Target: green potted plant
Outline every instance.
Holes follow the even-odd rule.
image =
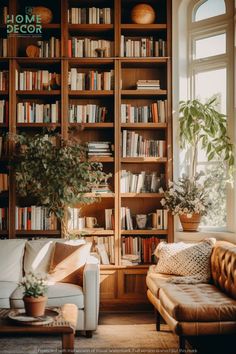
[[[23,298],[25,309],[26,315],[34,317],[43,316],[45,312],[45,309],[47,301],[46,293],[47,291],[47,287],[45,281],[42,277],[36,275],[31,272],[25,276],[19,284],[24,289],[23,292]]]
[[[213,159],[217,160],[219,164],[223,165],[230,175],[232,175],[234,164],[234,155],[233,146],[227,133],[227,123],[226,116],[217,111],[216,106],[216,98],[203,103],[196,99],[195,100],[181,101],[179,111],[180,115],[179,122],[180,128],[179,135],[181,149],[192,148],[190,162],[189,175],[178,179],[177,183],[170,182],[168,188],[165,192],[162,201],[162,205],[174,215],[179,215],[182,226],[184,231],[197,231],[201,216],[206,215],[209,209],[211,204],[208,199],[210,190],[212,186],[213,181],[211,176],[207,176],[202,172],[197,174],[197,151],[200,146],[206,154],[208,161]]]
[[[86,147],[80,144],[75,140],[65,141],[57,134],[37,134],[33,136],[25,135],[16,135],[14,138],[16,145],[16,152],[12,162],[16,177],[16,190],[18,196],[33,199],[37,205],[46,207],[49,215],[53,214],[61,221],[62,231],[65,237],[71,236],[67,227],[67,223],[65,219],[67,207],[80,204],[87,204],[95,201],[96,199],[86,196],[86,193],[90,192],[92,187],[97,186],[104,180],[111,176],[104,173],[102,169],[102,164],[88,161]]]

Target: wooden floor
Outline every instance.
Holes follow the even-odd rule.
[[[155,325],[155,318],[153,313],[150,312],[146,313],[100,313],[99,320],[99,326],[92,338],[86,338],[82,331],[75,339],[75,353],[81,354],[87,353],[106,354],[113,353],[119,354],[132,353],[146,354],[161,353],[178,353],[178,337],[171,332],[166,324],[161,324],[161,332],[156,332]],[[41,335],[30,337],[26,334],[23,336],[9,336],[0,338],[0,354],[35,354],[44,353],[57,354],[61,352],[61,342],[59,337],[51,337]],[[236,344],[235,337],[209,337],[209,336],[190,340],[187,344],[185,353],[200,354],[236,354]]]

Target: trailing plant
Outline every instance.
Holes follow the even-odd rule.
[[[190,177],[194,177],[196,173],[197,157],[197,151],[199,144],[206,154],[208,161],[215,159],[224,162],[230,173],[232,173],[234,164],[234,155],[233,146],[227,133],[227,124],[226,115],[219,113],[216,109],[216,98],[214,98],[205,103],[202,103],[196,99],[195,100],[181,101],[179,110],[180,116],[179,120],[180,126],[180,141],[181,149],[190,146],[193,148],[193,153],[190,171]]]
[[[22,280],[19,284],[19,286],[23,287],[23,295],[25,296],[32,297],[36,298],[40,296],[44,296],[47,291],[47,286],[44,278],[41,277],[31,272],[26,275],[26,276],[22,278]]]
[[[172,213],[172,215],[179,215],[186,214],[190,216],[196,213],[201,215],[206,215],[209,208],[211,204],[208,199],[208,192],[204,184],[199,183],[199,181],[202,176],[201,172],[194,177],[190,179],[186,176],[179,178],[178,183],[174,183],[170,181],[167,189],[164,193],[164,198],[162,198],[161,203],[163,207]]]
[[[66,207],[78,204],[88,204],[96,200],[84,194],[90,192],[92,187],[99,185],[100,183],[111,176],[106,174],[102,171],[102,164],[94,162],[88,161],[86,147],[74,140],[66,141],[62,140],[59,134],[37,134],[33,136],[25,135],[21,134],[14,137],[16,144],[16,152],[12,163],[16,176],[16,189],[19,196],[33,198],[36,200],[36,204],[46,207],[49,215],[53,213],[61,221],[63,232],[68,235],[67,227],[64,219],[65,215]]]

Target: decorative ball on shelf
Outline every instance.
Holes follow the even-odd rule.
[[[133,7],[131,11],[131,19],[133,23],[140,24],[150,24],[154,23],[156,15],[154,9],[148,4],[141,3],[143,4],[138,4]]]
[[[30,57],[34,58],[39,57],[39,47],[35,45],[28,45],[26,49],[26,54],[29,58]]]
[[[41,23],[43,24],[47,24],[51,23],[52,19],[53,19],[53,15],[52,11],[48,8],[41,6],[35,6],[37,7],[33,7],[32,12],[33,15],[37,16],[37,15],[41,17]]]

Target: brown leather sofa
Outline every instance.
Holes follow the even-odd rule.
[[[168,282],[169,275],[158,274],[150,270],[147,275],[146,281],[148,289],[147,294],[149,300],[154,306],[156,310],[156,330],[160,331],[161,316],[173,332],[179,336],[179,343],[180,351],[185,349],[185,339],[189,336],[209,335],[232,334],[236,334],[236,245],[228,242],[220,241],[215,244],[211,257],[211,271],[212,281],[208,284],[176,284]]]

